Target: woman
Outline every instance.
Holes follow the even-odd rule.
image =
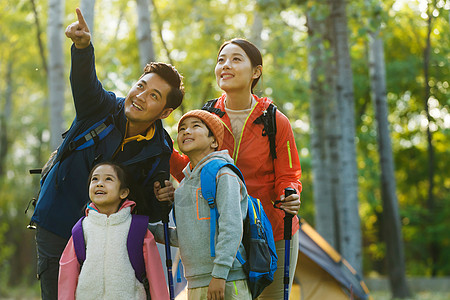
[[[219,50],[215,71],[216,81],[218,85],[224,92],[213,105],[217,112],[223,112],[221,118],[226,127],[222,149],[227,149],[244,176],[249,194],[260,199],[272,225],[275,239],[278,257],[278,268],[275,274],[274,282],[265,289],[258,299],[283,299],[284,255],[285,251],[283,238],[284,226],[284,211],[294,214],[292,225],[292,234],[290,262],[290,287],[292,283],[298,254],[298,237],[299,221],[297,215],[300,205],[299,195],[302,188],[300,181],[301,169],[297,150],[291,126],[288,119],[281,112],[276,111],[276,159],[272,156],[268,137],[262,135],[264,126],[259,122],[254,123],[269,107],[272,102],[269,98],[260,98],[252,93],[262,74],[262,55],[255,45],[245,39],[234,39],[224,43]],[[171,174],[178,180],[182,179],[181,170],[186,164],[186,157],[174,153],[171,158]],[[284,198],[284,190],[287,186],[295,189],[297,194]],[[276,200],[282,200],[281,208],[285,211],[272,207]]]

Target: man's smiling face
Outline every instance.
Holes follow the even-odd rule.
[[[168,95],[172,87],[163,79],[155,73],[147,73],[140,78],[138,82],[135,83],[129,92],[125,100],[125,114],[128,120],[132,124],[140,124],[144,127],[149,127],[155,120],[167,117],[173,109],[169,108],[165,108]]]

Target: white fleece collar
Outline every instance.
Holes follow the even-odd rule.
[[[94,223],[100,225],[107,225],[105,224],[114,225],[120,224],[126,221],[129,217],[131,208],[130,207],[126,207],[111,215],[109,217],[105,214],[100,213],[94,210],[90,210],[89,215],[89,219]]]

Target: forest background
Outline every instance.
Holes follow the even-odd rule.
[[[93,34],[98,76],[105,88],[124,96],[141,73],[144,62],[154,60],[172,63],[184,76],[186,95],[182,106],[165,121],[165,126],[174,139],[176,135],[176,122],[184,112],[200,107],[207,100],[220,95],[213,73],[218,47],[227,39],[240,36],[251,40],[262,50],[264,61],[263,78],[257,89],[257,95],[270,97],[291,121],[303,170],[303,184],[301,216],[311,224],[365,276],[392,276],[392,261],[400,263],[400,272],[410,276],[450,276],[450,191],[449,162],[450,98],[449,94],[450,68],[450,0],[357,0],[353,1],[261,0],[148,0],[81,1],[88,8],[84,12]],[[80,1],[2,0],[0,6],[0,296],[6,295],[11,287],[37,284],[34,232],[26,228],[33,209],[23,213],[38,190],[39,176],[29,174],[29,169],[40,168],[61,141],[61,133],[71,125],[74,113],[69,81],[71,42],[63,36],[65,27],[76,20],[75,8],[80,6]],[[377,112],[377,92],[374,83],[379,76],[386,78],[380,94],[386,109],[388,147],[383,150],[380,125],[383,120]],[[342,165],[322,165],[336,156]],[[376,72],[376,54],[381,55],[382,67]],[[398,230],[398,234],[389,241],[388,233]],[[334,191],[336,184],[351,188]],[[383,43],[376,53],[374,40]],[[344,96],[339,94],[343,86],[348,89]],[[357,215],[345,215],[353,209]],[[353,220],[357,223],[346,223],[341,220]],[[348,139],[347,146],[338,143]],[[386,160],[389,166],[383,169]]]

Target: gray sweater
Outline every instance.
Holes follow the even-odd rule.
[[[246,279],[242,266],[236,258],[238,248],[245,259],[246,255],[242,244],[243,222],[247,213],[247,191],[239,177],[230,169],[226,167],[219,170],[215,179],[217,184],[216,197],[216,203],[219,214],[216,230],[215,257],[211,257],[210,248],[210,209],[207,202],[203,197],[201,192],[200,173],[202,167],[212,159],[220,159],[233,163],[232,159],[226,150],[214,152],[204,157],[192,171],[189,163],[183,171],[185,176],[175,192],[175,210],[176,228],[171,228],[170,236],[171,244],[179,247],[181,259],[185,269],[185,276],[188,282],[188,288],[194,288],[208,286],[212,277],[221,278],[231,281]],[[158,242],[164,242],[164,238],[162,224],[148,226]]]

